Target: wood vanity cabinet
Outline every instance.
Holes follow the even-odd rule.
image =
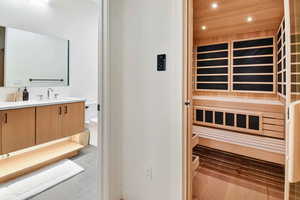
[[[85,104],[82,102],[78,102],[80,103],[76,103],[64,104],[63,106],[63,110],[62,129],[62,136],[64,137],[71,136],[77,133],[84,131],[84,115],[85,107],[84,109]]]
[[[0,111],[0,155],[9,153],[52,141],[77,134],[84,131],[84,122],[85,102],[77,102],[75,103],[70,103],[54,105],[25,108],[13,109]]]
[[[36,110],[36,143],[39,144],[45,143],[51,141],[65,137],[74,135],[83,131],[84,129],[84,105],[83,101],[78,103],[72,103],[56,105],[37,107]]]
[[[61,138],[62,136],[61,131],[62,109],[62,105],[50,105],[52,106],[47,106],[37,107],[36,110],[36,144],[40,144],[44,143]]]
[[[1,127],[2,135],[1,139],[2,147],[2,154],[4,154],[30,147],[35,145],[35,108],[34,107],[30,108],[26,108],[18,109],[11,110],[1,111]]]

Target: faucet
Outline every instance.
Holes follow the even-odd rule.
[[[49,100],[50,98],[50,93],[55,91],[51,88],[48,88],[47,92],[47,96]]]

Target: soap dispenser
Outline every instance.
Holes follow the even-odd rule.
[[[23,101],[28,101],[29,99],[29,93],[26,87],[25,88],[23,91]]]

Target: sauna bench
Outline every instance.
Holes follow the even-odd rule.
[[[245,101],[249,103],[260,104],[264,104],[279,105],[283,105],[279,100],[275,99],[269,99],[255,98],[237,97],[218,96],[212,96],[212,95],[210,96],[193,96],[193,99],[196,100],[215,100],[219,101],[234,102],[245,102]]]
[[[284,109],[285,105],[280,101],[276,99],[262,99],[234,97],[211,96],[193,96],[193,105],[213,106],[227,108],[231,108],[249,110],[276,112],[280,113],[280,112],[284,113],[285,111]]]
[[[279,164],[284,166],[285,160],[285,141],[283,140],[272,138],[255,136],[255,135],[240,134],[232,131],[199,126],[193,126],[193,143],[197,143],[199,145],[223,151],[256,159]]]

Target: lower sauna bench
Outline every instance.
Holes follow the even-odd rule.
[[[203,146],[241,155],[249,157],[256,159],[275,163],[279,164],[284,165],[285,161],[285,141],[280,139],[271,138],[253,135],[244,134],[227,130],[206,127],[198,126],[193,126],[193,134],[195,134],[199,137],[198,144]]]
[[[251,200],[260,200],[265,199],[280,200],[284,200],[284,155],[285,143],[283,140],[257,136],[244,134],[225,130],[197,126],[193,126],[193,133],[199,137],[199,144],[193,148],[193,155],[199,159],[199,164],[193,179],[193,200],[209,199],[236,200],[236,199]]]

